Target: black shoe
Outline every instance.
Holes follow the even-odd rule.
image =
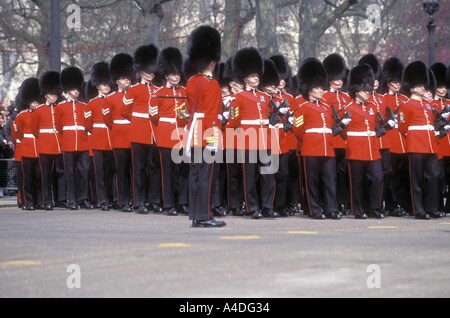
[[[65,201],[60,201],[58,202],[57,202],[55,206],[59,208],[63,208],[67,209],[69,208],[69,204]]]
[[[30,211],[34,211],[35,209],[36,208],[32,205],[28,205],[30,206],[26,206],[25,210]]]
[[[181,214],[185,215],[189,215],[189,207],[186,205],[180,205],[178,211]]]
[[[332,219],[338,220],[342,218],[342,217],[341,213],[336,211],[337,212],[333,212],[325,215],[327,218]]]
[[[145,207],[137,207],[139,208],[135,208],[135,212],[139,214],[149,214],[149,210]]]
[[[118,202],[114,202],[111,207],[112,209],[116,210],[120,210],[121,208]]]
[[[348,215],[349,213],[349,211],[344,204],[339,204],[338,207],[338,213],[339,211],[341,215]]]
[[[90,210],[94,208],[94,206],[87,200],[82,200],[80,203],[80,207],[81,209],[85,209]]]
[[[221,207],[217,207],[212,209],[213,215],[217,217],[226,217],[227,215],[227,214],[226,210],[222,210]]]
[[[104,203],[102,204],[101,205],[101,210],[104,211],[110,211],[110,208],[108,203]]]
[[[48,205],[45,205],[44,209],[47,211],[52,211],[53,209],[52,205],[50,204],[46,204]]]
[[[122,206],[120,210],[121,210],[121,212],[129,213],[133,211],[130,205],[126,204]]]
[[[274,209],[267,208],[263,208],[263,216],[267,218],[276,218],[280,217],[279,213],[273,210]]]
[[[227,214],[229,215],[236,216],[244,216],[244,214],[241,208],[231,208],[233,209],[229,209]]]
[[[153,212],[154,213],[163,213],[163,208],[158,204],[154,204],[150,203],[150,208],[149,206],[148,210]]]
[[[389,211],[388,215],[394,217],[401,217],[405,216],[405,212],[406,213],[402,208],[398,207]]]
[[[446,212],[440,212],[441,216],[441,218],[446,218],[447,216]]]
[[[283,208],[285,209],[281,209],[276,212],[278,213],[280,217],[289,217],[291,214],[291,212],[289,208]]]
[[[167,209],[164,209],[164,210],[163,214],[169,216],[177,216],[178,214],[175,208],[171,208]]]
[[[430,212],[429,215],[431,218],[436,218],[434,219],[442,218],[442,217],[441,213],[436,211],[437,212]]]
[[[425,220],[429,220],[430,219],[430,215],[429,215],[426,213],[420,213],[422,214],[417,214],[415,215],[415,219]]]
[[[74,211],[74,210],[78,210],[78,205],[74,203],[69,203],[67,207],[68,209]]]
[[[360,214],[355,214],[355,219],[366,219],[369,217],[364,213]]]
[[[312,218],[316,220],[322,220],[326,219],[325,215],[321,214],[323,213],[318,213],[313,215],[312,214]]]
[[[250,213],[251,218],[254,219],[262,219],[263,217],[263,213],[262,215],[261,211],[258,210],[252,213]]]
[[[204,221],[197,220],[193,220],[192,225],[192,227],[222,227],[226,226],[226,223],[224,221],[212,219],[210,220],[202,220]]]
[[[381,211],[382,210],[377,209],[370,211],[370,216],[377,219],[381,219],[385,218],[384,212],[383,214]]]

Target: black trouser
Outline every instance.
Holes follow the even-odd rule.
[[[450,212],[450,199],[449,195],[450,177],[450,157],[443,157],[443,159],[439,160],[440,173],[439,180],[439,191],[440,197],[439,204],[439,208],[441,211]]]
[[[299,152],[298,155],[299,178],[300,190],[299,195],[300,193],[300,201],[304,215],[310,215],[309,208],[309,206],[307,202],[306,193],[306,187],[304,171],[303,157],[301,156],[301,152]]]
[[[427,154],[409,153],[409,161],[410,183],[412,198],[412,205],[414,215],[434,212],[438,211],[438,188],[439,168],[437,154]]]
[[[112,150],[93,150],[93,160],[95,172],[96,193],[97,197],[97,202],[101,205],[107,203],[112,203],[114,200],[113,188],[114,166],[114,156]]]
[[[278,170],[275,175],[276,184],[275,191],[275,201],[274,206],[277,211],[282,211],[286,206],[286,201],[288,185],[289,177],[289,153],[279,154],[278,158],[279,162],[279,166]]]
[[[203,151],[208,151],[200,148],[192,148],[192,156],[196,156],[192,160],[190,167],[189,180],[189,216],[190,220],[197,220],[201,221],[206,220],[213,219],[211,212],[211,200],[214,194],[213,177],[216,167],[214,162],[210,163],[206,161],[203,155]]]
[[[168,148],[158,148],[159,150],[161,171],[162,177],[162,191],[163,207],[166,209],[172,208],[176,206],[175,197],[178,196],[178,192],[180,183],[179,165],[172,160],[171,155],[172,149]]]
[[[271,165],[271,161],[267,159],[271,157],[270,151],[262,151],[267,158],[261,159],[259,151],[247,151],[240,151],[244,157],[243,170],[244,190],[247,213],[251,213],[260,210],[260,206],[263,208],[273,209],[275,186],[275,178],[274,174],[262,173],[261,169],[266,169]],[[259,204],[257,186],[257,181],[261,181],[261,190],[260,195],[261,201],[261,205]]]
[[[387,189],[385,193],[385,206],[386,210],[393,210],[399,206],[405,209],[409,207],[410,203],[408,203],[410,196],[409,181],[408,160],[408,156],[405,154],[401,154],[391,153],[391,162],[392,172]]]
[[[335,153],[336,167],[337,185],[336,189],[337,199],[338,204],[342,204],[348,206],[350,199],[349,183],[348,172],[348,161],[346,158],[346,149],[338,148],[333,149]]]
[[[286,195],[286,206],[289,207],[296,205],[300,202],[300,197],[299,174],[299,168],[297,151],[291,150],[288,155],[288,179],[287,183],[288,185]]]
[[[65,172],[63,155],[59,154],[55,163],[53,167],[53,190],[54,200],[58,202],[63,202],[67,201],[67,192]]]
[[[63,152],[66,180],[67,186],[68,200],[69,204],[75,204],[80,201],[88,199],[89,176],[90,162],[89,151],[80,151],[76,152]]]
[[[23,184],[24,197],[26,206],[34,206],[38,205],[41,200],[41,186],[40,173],[39,162],[38,158],[29,158],[23,157],[22,160]]]
[[[145,187],[146,185],[147,175],[150,171],[150,165],[152,162],[152,157],[151,159],[153,145],[144,144],[136,143],[132,143],[132,156],[133,178],[133,204],[135,209],[139,208],[144,206],[146,201]],[[150,179],[154,177],[151,175]]]
[[[242,182],[242,164],[241,159],[238,158],[238,151],[234,149],[226,149],[227,158],[227,162],[226,166],[227,170],[227,201],[228,209],[239,209],[244,199],[243,189]]]
[[[154,144],[150,149],[150,154],[148,158],[149,162],[147,164],[148,169],[147,172],[149,178],[146,179],[148,197],[144,202],[161,205],[162,195],[162,180],[160,162],[160,157],[158,148]]]
[[[59,185],[58,178],[53,177],[57,175],[56,171],[56,167],[58,160],[60,160],[61,155],[55,154],[40,154],[39,158],[39,162],[41,171],[42,189],[42,205],[50,205],[53,203],[53,199],[58,202],[58,196],[61,191],[65,191],[65,186],[64,189],[59,189],[58,186]],[[55,180],[56,178],[56,182],[52,182]],[[56,188],[54,187],[56,183]]]
[[[349,169],[351,201],[351,210],[353,215],[360,215],[364,213],[364,186],[363,188],[364,179],[367,183],[367,191],[370,210],[376,210],[381,208],[381,201],[383,176],[381,160],[370,161],[348,160]]]
[[[16,161],[15,160],[18,173],[17,172],[18,186],[18,195],[17,197],[18,205],[25,205],[24,187],[23,182],[23,177],[22,162],[20,161]]]
[[[112,151],[114,151],[116,171],[116,182],[118,201],[120,206],[123,206],[129,204],[131,200],[131,164],[131,149],[126,148],[122,149],[117,148]]]
[[[88,193],[88,200],[94,204],[94,206],[98,204],[97,193],[95,177],[95,175],[94,160],[92,156],[89,156],[89,162],[88,181],[89,186]]]
[[[383,175],[383,186],[381,200],[381,205],[382,207],[385,200],[386,193],[388,190],[389,185],[392,174],[392,164],[390,150],[388,149],[380,149],[382,167]]]
[[[325,214],[337,213],[336,188],[336,163],[334,157],[303,157],[304,172],[306,185],[306,194],[309,211],[311,216],[317,215],[322,213],[322,209]],[[322,201],[323,203],[323,209],[322,206]]]

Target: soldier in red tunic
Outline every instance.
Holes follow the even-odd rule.
[[[77,100],[83,88],[84,79],[82,71],[78,68],[74,67],[68,67],[61,72],[61,83],[64,90],[67,95],[67,99],[56,106],[55,113],[55,122],[56,130],[62,134],[61,143],[61,150],[63,154],[67,186],[68,200],[68,208],[71,210],[77,210],[79,205],[85,209],[93,209],[92,205],[88,200],[88,175],[90,166],[88,138],[85,124],[85,120],[88,115],[87,105]]]
[[[438,201],[438,180],[439,174],[438,159],[437,155],[438,151],[438,142],[436,136],[441,135],[440,127],[436,127],[436,121],[435,116],[432,111],[432,104],[424,101],[425,91],[430,82],[428,69],[423,62],[418,61],[410,64],[405,68],[403,75],[403,91],[411,98],[400,108],[399,117],[399,129],[406,137],[406,151],[409,156],[410,186],[412,199],[412,209],[416,219],[420,219],[439,218],[443,216],[438,210],[439,206]],[[445,115],[448,119],[449,112]]]
[[[151,100],[151,105],[154,110],[150,120],[156,125],[155,134],[155,138],[159,153],[162,176],[162,186],[163,208],[164,214],[174,216],[178,214],[177,209],[178,205],[187,205],[187,189],[180,188],[180,185],[188,186],[186,182],[181,182],[179,170],[180,165],[172,159],[172,155],[179,155],[182,144],[183,129],[187,121],[182,111],[186,108],[186,90],[184,86],[179,85],[181,77],[183,61],[182,54],[177,48],[170,47],[161,51],[158,60],[158,72],[166,81],[165,85],[155,92],[155,96]],[[174,199],[178,197],[178,202]]]
[[[150,174],[153,165],[154,129],[152,122],[150,120],[150,114],[155,115],[156,108],[151,107],[151,98],[159,88],[152,83],[156,72],[157,66],[158,48],[152,44],[151,45],[139,47],[135,52],[134,57],[134,64],[135,70],[141,78],[139,83],[130,87],[123,98],[124,107],[122,109],[122,116],[131,121],[130,133],[130,137],[132,153],[133,177],[133,196],[134,210],[140,214],[148,214],[149,210],[145,207],[146,201],[145,188],[146,180],[150,180],[150,184],[154,184],[154,179],[158,179],[158,176]]]
[[[97,201],[103,211],[109,211],[114,201],[113,182],[113,178],[115,173],[114,168],[114,156],[112,150],[112,138],[110,129],[106,124],[104,118],[105,112],[109,112],[109,108],[107,105],[106,99],[110,92],[113,85],[108,63],[103,62],[99,62],[92,67],[91,76],[89,83],[94,89],[96,96],[90,100],[87,106],[86,129],[92,134],[90,137],[90,146],[93,152],[93,162],[95,174],[95,185]]]
[[[61,134],[57,131],[56,126],[55,114],[56,106],[61,97],[62,89],[60,81],[60,72],[49,71],[43,74],[39,80],[40,92],[45,99],[45,103],[38,107],[33,115],[32,122],[32,130],[37,139],[37,148],[39,155],[39,161],[41,170],[42,186],[42,203],[46,210],[52,210],[53,198],[57,205],[63,207],[66,200],[66,188],[64,172],[64,167],[61,146]],[[56,178],[56,182],[52,181]]]
[[[186,144],[186,154],[191,156],[191,164],[189,178],[189,216],[193,227],[222,227],[227,224],[220,220],[215,220],[211,210],[211,200],[214,194],[213,177],[215,173],[215,153],[218,149],[220,137],[220,125],[218,117],[222,107],[222,96],[219,83],[213,77],[213,73],[221,55],[221,39],[218,31],[208,26],[199,26],[189,36],[187,49],[190,67],[198,74],[192,76],[188,81],[186,88],[188,101],[188,107],[191,119],[188,125],[188,136]]]
[[[23,181],[23,188],[26,210],[34,210],[42,199],[40,195],[40,171],[36,139],[32,131],[32,119],[33,113],[38,106],[41,98],[39,88],[39,83],[37,78],[29,78],[24,81],[19,89],[19,92],[21,104],[21,112],[16,116],[15,123],[17,130],[17,139],[21,141],[21,146]]]
[[[123,99],[125,94],[129,88],[134,78],[133,59],[130,55],[121,53],[113,57],[109,66],[112,78],[117,86],[117,90],[108,95],[105,101],[103,111],[103,115],[105,123],[111,130],[111,142],[114,154],[115,162],[116,178],[117,196],[119,205],[122,212],[133,212],[130,203],[132,199],[131,192],[132,187],[131,178],[131,160],[130,121],[122,116],[122,111]]]
[[[364,180],[367,181],[369,200],[368,204],[370,211],[369,216],[380,219],[386,217],[380,208],[382,208],[380,199],[382,191],[382,185],[383,179],[380,150],[378,138],[385,134],[385,129],[380,126],[376,117],[376,105],[368,102],[373,90],[375,78],[371,67],[367,64],[360,64],[351,70],[349,76],[349,90],[350,96],[355,99],[351,104],[345,107],[345,111],[351,112],[352,119],[345,132],[347,139],[347,148],[346,152],[349,163],[349,168],[351,200],[351,209],[356,219],[366,219],[367,215],[364,208],[363,185]]]
[[[322,102],[322,97],[327,86],[327,76],[322,63],[315,59],[308,59],[299,67],[298,78],[299,89],[305,101],[294,111],[293,131],[297,138],[302,139],[302,152],[308,209],[310,216],[315,219],[325,219],[326,217],[340,220],[341,216],[338,210],[336,198],[336,179],[335,156],[332,142],[333,128],[336,134],[342,131],[342,127],[339,131],[339,124],[334,122],[330,106]],[[346,119],[345,124],[349,123],[351,119]]]
[[[260,79],[264,71],[264,62],[258,51],[254,48],[243,48],[234,55],[232,65],[233,75],[239,77],[246,86],[245,90],[237,94],[235,106],[239,113],[232,120],[232,127],[240,127],[240,131],[238,141],[238,148],[243,159],[244,183],[244,189],[247,213],[254,219],[259,219],[263,217],[279,217],[279,214],[273,210],[274,197],[275,193],[275,178],[272,164],[271,143],[271,137],[269,125],[269,108],[270,96],[265,93],[258,90]],[[261,183],[260,192],[261,204],[259,201],[258,189],[257,184],[259,180]]]

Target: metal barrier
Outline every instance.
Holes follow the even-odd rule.
[[[17,191],[18,189],[18,166],[16,162],[15,163],[13,159],[0,159],[0,188],[2,188],[7,191]]]

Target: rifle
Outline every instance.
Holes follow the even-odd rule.
[[[432,109],[432,111],[435,116],[434,126],[434,130],[438,133],[438,137],[441,138],[445,137],[447,135],[447,131],[444,127],[448,124],[448,120],[442,115],[450,112],[450,105],[446,104],[441,112],[440,112],[435,108]]]

